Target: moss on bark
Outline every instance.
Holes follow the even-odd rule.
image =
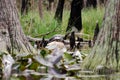
[[[105,9],[105,14],[103,22],[102,28],[99,34],[96,42],[95,45],[91,51],[88,57],[84,60],[83,64],[83,68],[85,69],[89,69],[94,70],[99,65],[106,66],[108,68],[115,70],[120,70],[120,0],[108,0],[107,2],[106,11]]]

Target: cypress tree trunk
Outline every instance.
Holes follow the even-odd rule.
[[[42,5],[42,0],[39,0],[38,5],[39,9],[39,13],[41,20],[43,18],[43,14]]]
[[[86,3],[86,7],[91,7],[92,5],[94,9],[95,8],[97,7],[97,0],[87,0]]]
[[[0,0],[0,51],[6,52],[6,51],[12,54],[12,53],[16,52],[14,53],[34,53],[34,49],[33,48],[28,41],[22,30],[19,19],[17,9],[14,2],[16,1],[12,0]]]
[[[86,0],[86,7],[90,7],[92,3],[91,4],[91,0]]]
[[[48,10],[53,11],[53,8],[54,0],[48,0],[49,2]]]
[[[76,31],[80,31],[82,28],[82,23],[81,12],[83,5],[83,0],[73,0],[71,4],[71,11],[69,20],[67,29],[66,30],[66,31],[70,30],[74,27],[78,30]]]
[[[91,69],[94,70],[98,65],[107,66],[105,67],[110,68],[114,70],[120,70],[120,0],[107,0],[107,4],[105,14],[103,23],[102,28],[99,34],[96,42],[95,45],[92,50],[88,57],[87,57],[83,63],[83,68],[87,69]]]
[[[20,13],[21,9],[21,0],[16,0],[17,7]]]
[[[65,0],[59,0],[56,11],[54,19],[55,18],[57,20],[59,21],[57,22],[62,22],[63,9],[64,7]]]
[[[97,0],[98,5],[102,5],[105,6],[107,0]]]
[[[21,13],[22,15],[28,13],[29,7],[30,9],[31,4],[30,0],[22,0]]]

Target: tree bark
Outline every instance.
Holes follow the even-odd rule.
[[[16,0],[17,7],[20,13],[21,9],[21,0]]]
[[[21,13],[22,15],[28,13],[29,7],[30,9],[31,4],[30,0],[22,0]]]
[[[28,41],[22,30],[19,19],[17,9],[14,2],[16,1],[14,0],[0,0],[0,51],[6,52],[7,50],[7,52],[12,54],[13,53],[24,53],[28,54],[29,53],[33,53],[35,52],[33,48]]]
[[[105,6],[107,0],[97,0],[97,3],[99,6],[103,5],[101,6]]]
[[[92,50],[88,57],[87,57],[83,63],[83,68],[88,69],[94,70],[98,65],[107,66],[105,67],[110,68],[114,70],[120,70],[120,0],[107,0],[107,4],[106,7],[104,20],[103,22],[102,29],[101,29],[96,42],[95,45]]]
[[[73,0],[71,4],[71,11],[69,20],[67,29],[65,30],[67,31],[74,27],[78,30],[76,31],[80,31],[82,28],[82,23],[81,12],[83,5],[83,0]]]
[[[41,20],[43,18],[43,14],[42,5],[42,0],[39,0],[38,4],[39,8],[39,13]]]
[[[55,0],[48,0],[49,2],[48,10],[51,11],[53,11],[54,1]]]
[[[65,0],[59,0],[56,11],[55,16],[54,18],[59,22],[61,23],[62,21],[63,11]]]
[[[97,7],[97,0],[86,0],[86,7],[91,7],[92,5],[94,9],[95,8]]]

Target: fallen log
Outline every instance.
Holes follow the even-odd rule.
[[[78,44],[78,42],[81,46],[88,45],[90,47],[92,47],[93,43],[92,40],[84,40],[81,42],[76,40],[75,43],[77,46]],[[37,42],[41,43],[42,42],[42,38],[35,38],[28,36],[27,37],[28,41],[31,42]],[[69,45],[70,43],[70,41],[69,40],[64,40],[63,42],[65,45]],[[49,40],[51,39],[45,39],[43,40],[49,43]]]

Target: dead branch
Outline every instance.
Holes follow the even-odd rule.
[[[34,36],[36,37],[42,37],[50,34],[54,32],[64,31],[62,30],[57,30],[58,27],[54,28],[52,31],[42,34]]]
[[[28,41],[31,42],[36,42],[37,41],[41,42],[42,40],[42,38],[35,38],[28,36],[27,37]],[[82,45],[89,44],[89,41],[91,40],[85,40],[82,42],[79,43]],[[66,45],[70,44],[70,41],[68,40],[64,40],[64,44]],[[78,44],[79,42],[80,41],[75,41],[75,44]],[[49,42],[49,39],[45,39],[45,41]],[[92,44],[92,41],[91,42]]]

